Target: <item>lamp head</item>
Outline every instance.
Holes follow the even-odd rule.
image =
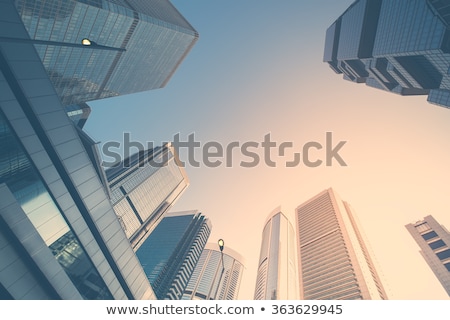
[[[87,38],[85,38],[81,40],[81,44],[85,46],[90,46],[92,45],[92,41]]]
[[[219,239],[218,242],[219,247],[221,252],[223,251],[224,247],[224,241],[223,239]]]

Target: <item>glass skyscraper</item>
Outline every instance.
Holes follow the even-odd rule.
[[[211,223],[206,217],[196,210],[191,211],[169,213],[158,225],[136,252],[139,259],[158,299],[165,300],[177,300],[181,299],[186,287],[199,260],[211,232]]]
[[[295,300],[299,298],[298,289],[298,281],[296,251],[296,241],[294,228],[286,215],[281,212],[279,207],[272,212],[268,218],[263,231],[257,275],[254,297],[255,300]]]
[[[184,292],[182,299],[185,300],[236,300],[238,297],[240,285],[244,269],[243,258],[235,251],[225,246],[221,253],[216,243],[208,243],[205,247],[199,260],[193,272],[190,280]]]
[[[170,144],[166,144],[161,147],[141,151],[132,155],[115,166],[106,170],[112,205],[134,250],[138,249],[161,220],[187,188],[190,183],[183,167],[181,166],[174,148]]]
[[[184,18],[168,0],[13,0],[18,11],[51,81],[69,116],[76,124],[82,127],[90,113],[90,108],[85,102],[104,98],[150,90],[164,87],[198,39],[198,33]],[[8,34],[1,40],[12,42],[18,40]],[[82,45],[82,41],[89,40],[90,45]]]
[[[12,1],[0,1],[0,205],[0,299],[151,299],[156,297],[141,266],[130,245],[77,131],[64,109],[35,48],[29,41],[29,36]],[[8,36],[13,36],[21,41],[12,42],[1,40]]]
[[[34,40],[35,47],[52,83],[65,106],[74,105],[88,101],[164,87],[179,65],[198,39],[198,33],[184,18],[168,0],[15,0],[15,5],[22,19],[30,38]],[[87,46],[81,45],[83,39],[89,39],[93,45]]]
[[[419,246],[421,250],[420,252],[423,257],[450,297],[450,232],[445,227],[441,225],[431,216],[426,216],[423,220],[408,224],[406,228]]]
[[[428,95],[428,102],[450,108],[450,76],[448,72],[450,65],[450,16],[448,12],[448,2],[439,0],[357,0],[327,29],[324,53],[324,59],[336,73],[344,75],[344,79],[402,95]]]
[[[296,208],[296,226],[297,230],[300,288],[300,298],[306,300],[336,300],[387,299],[386,294],[364,239],[351,208],[348,203],[341,200],[331,188],[325,190]]]

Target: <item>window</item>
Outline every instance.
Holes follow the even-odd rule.
[[[437,255],[440,260],[444,260],[448,258],[450,258],[450,249],[446,249],[448,250],[445,250],[441,252],[437,253]]]
[[[440,240],[430,243],[429,244],[429,245],[433,250],[439,248],[446,246],[446,245],[443,241],[439,239]]]
[[[434,238],[438,236],[435,231],[433,231],[423,234],[422,235],[423,239],[428,240]]]

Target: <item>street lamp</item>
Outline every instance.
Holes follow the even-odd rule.
[[[224,246],[224,241],[223,239],[219,239],[218,242],[219,248],[221,252],[223,252]]]
[[[215,294],[214,299],[217,299],[217,295],[220,284],[222,280],[223,274],[225,270],[225,268],[223,258],[224,240],[219,238],[218,243],[221,254],[222,269],[220,275],[219,280],[217,285]]]

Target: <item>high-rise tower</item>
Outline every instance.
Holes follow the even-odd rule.
[[[254,298],[256,300],[294,300],[299,298],[298,293],[298,280],[297,271],[296,248],[295,232],[293,227],[286,215],[281,212],[280,208],[276,208],[269,216],[263,230],[261,246]]]
[[[31,0],[15,0],[15,5],[52,83],[65,106],[74,105],[88,101],[149,90],[164,87],[182,61],[198,39],[198,33],[168,0],[49,0],[45,1]]]
[[[158,299],[178,300],[182,298],[183,293],[206,244],[211,231],[211,223],[206,217],[196,210],[191,211],[169,213],[158,225],[136,252],[137,255],[152,286]]]
[[[110,168],[106,171],[111,197],[111,202],[117,215],[135,252],[148,236],[187,188],[190,183],[183,167],[181,166],[174,148],[170,144],[166,144],[161,147],[141,151],[132,155],[115,166]]]
[[[450,64],[450,18],[447,1],[435,0],[357,0],[327,29],[325,42],[324,59],[336,73],[343,74],[344,79],[402,95],[428,95],[428,102],[450,108],[450,75],[448,71]]]
[[[420,252],[423,257],[450,297],[450,234],[448,230],[437,222],[432,216],[427,216],[422,220],[408,224],[406,228],[420,247],[421,251]]]
[[[341,200],[330,187],[296,208],[296,223],[298,242],[299,274],[300,282],[300,299],[313,300],[387,299],[386,294],[368,250],[366,242],[358,226],[353,213],[348,203]]]

